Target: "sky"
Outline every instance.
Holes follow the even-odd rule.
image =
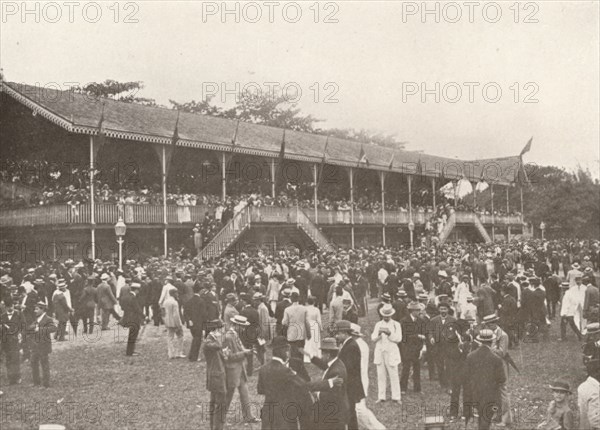
[[[323,120],[319,127],[366,129],[392,135],[407,143],[406,149],[465,160],[517,155],[532,136],[532,150],[524,156],[524,161],[573,169],[580,164],[599,178],[600,110],[599,1],[538,2],[403,2],[399,1],[289,2],[75,2],[29,3],[1,1],[0,63],[7,81],[63,87],[104,80],[143,81],[145,88],[140,94],[168,106],[170,99],[182,102],[201,99],[210,94],[216,104],[232,105],[238,89],[257,90],[269,94],[275,86],[295,98],[302,112]]]

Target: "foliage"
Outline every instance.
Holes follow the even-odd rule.
[[[575,172],[569,172],[564,169],[553,166],[540,166],[529,164],[524,166],[530,183],[523,186],[523,207],[525,221],[532,224],[537,231],[542,220],[546,225],[546,237],[600,237],[600,182],[593,180],[591,173],[580,168]],[[506,203],[505,187],[494,187],[494,208],[505,209]],[[517,186],[509,190],[509,203],[511,210],[520,210],[520,193]],[[477,202],[480,207],[490,207],[490,188],[484,192],[477,194]],[[472,194],[464,198],[466,202],[471,202]]]
[[[100,83],[92,83],[88,84],[83,87],[74,87],[75,92],[86,94],[95,97],[105,97],[128,103],[135,103],[150,106],[156,106],[156,103],[154,99],[135,96],[137,93],[144,88],[143,81],[120,82],[112,79],[108,79]]]

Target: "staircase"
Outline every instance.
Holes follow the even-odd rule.
[[[232,218],[217,234],[199,254],[198,257],[204,260],[218,257],[225,253],[230,246],[250,227],[250,221],[249,208],[246,207]]]
[[[335,247],[331,244],[327,238],[318,228],[308,217],[301,209],[297,208],[297,213],[296,217],[297,225],[320,249],[325,250],[329,252],[335,250]]]
[[[446,241],[457,224],[466,225],[473,225],[479,234],[487,244],[492,243],[492,240],[479,218],[476,214],[472,213],[458,212],[460,213],[452,213],[448,219],[446,224],[439,236],[440,243],[442,244]]]
[[[456,224],[456,214],[452,213],[448,219],[442,231],[439,236],[439,240],[440,244],[444,244],[445,242],[448,238],[453,230]]]
[[[475,213],[473,216],[473,221],[476,228],[479,233],[484,240],[486,244],[488,244],[492,243],[492,240],[479,218]]]

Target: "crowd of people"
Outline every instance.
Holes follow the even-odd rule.
[[[563,341],[569,327],[584,345],[589,378],[580,388],[580,429],[592,429],[600,425],[598,394],[588,388],[598,387],[599,300],[595,274],[599,269],[600,241],[537,241],[533,240],[492,245],[450,243],[436,248],[397,249],[377,247],[302,254],[288,250],[271,255],[236,255],[205,261],[172,253],[166,258],[156,257],[141,261],[126,261],[122,271],[113,262],[96,260],[39,262],[33,266],[10,261],[0,263],[0,288],[2,323],[2,352],[10,384],[21,384],[21,360],[29,359],[34,385],[50,386],[49,357],[53,341],[63,342],[67,331],[77,336],[80,320],[85,333],[109,329],[110,318],[129,329],[126,356],[136,356],[136,340],[143,324],[164,325],[167,331],[167,358],[201,360],[202,344],[206,362],[207,388],[211,393],[211,428],[220,429],[236,389],[243,405],[249,405],[247,382],[258,364],[258,393],[266,397],[261,419],[265,428],[358,428],[358,422],[370,429],[382,426],[366,405],[369,381],[367,375],[370,359],[377,369],[377,402],[398,402],[407,394],[411,372],[413,392],[421,392],[421,366],[426,365],[430,379],[438,382],[441,390],[449,392],[450,420],[477,418],[480,429],[512,423],[510,402],[512,351],[524,342],[547,342],[549,324],[559,319]],[[282,406],[292,401],[311,410],[335,403],[335,425],[310,422],[324,415],[304,413],[291,418],[282,413]],[[557,394],[547,417],[569,429],[564,400]],[[372,332],[365,333],[359,324],[374,310],[380,317]],[[305,365],[310,362],[324,371],[322,380],[311,380]],[[183,331],[188,328],[193,338],[189,352],[183,352]],[[551,389],[565,395],[571,388],[558,380]],[[246,422],[260,420],[243,407]],[[364,337],[369,338],[374,349],[372,357]],[[392,399],[385,397],[389,386]],[[319,393],[315,404],[313,392]]]

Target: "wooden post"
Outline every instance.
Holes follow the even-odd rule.
[[[90,200],[90,207],[91,241],[91,258],[95,260],[96,257],[95,252],[95,199],[94,180],[95,158],[94,143],[94,139],[93,135],[90,135]]]
[[[435,178],[433,177],[431,178],[432,182],[432,188],[433,204],[433,208],[434,214],[436,211],[436,189]]]
[[[166,159],[166,146],[162,145],[161,157],[162,177],[163,206],[163,221],[164,225],[163,230],[163,238],[164,256],[166,257],[168,254],[167,217],[167,182]]]
[[[386,246],[386,238],[385,231],[386,227],[385,206],[385,184],[386,172],[379,171],[379,175],[381,188],[381,194],[382,216],[382,242],[383,246]]]
[[[492,223],[492,239],[495,243],[495,223],[494,204],[494,185],[490,184],[491,199],[491,203]]]
[[[271,176],[271,194],[273,199],[275,199],[276,195],[276,191],[275,166],[275,160],[273,157],[271,160],[270,172]]]
[[[314,191],[313,200],[314,210],[315,224],[318,224],[318,173],[317,169],[318,169],[316,162],[313,165],[313,171]]]
[[[351,210],[350,210],[351,232],[351,247],[353,248],[355,247],[354,230],[354,201],[353,178],[353,168],[349,168],[349,174],[350,196],[350,206]]]
[[[524,213],[523,194],[523,188],[521,184],[520,186],[520,204],[521,220],[521,224],[523,224],[524,220]]]
[[[413,224],[412,205],[412,176],[408,174],[407,179],[409,196],[408,194],[409,202],[409,226]],[[412,250],[414,248],[413,229],[409,227],[410,241],[410,245]]]

